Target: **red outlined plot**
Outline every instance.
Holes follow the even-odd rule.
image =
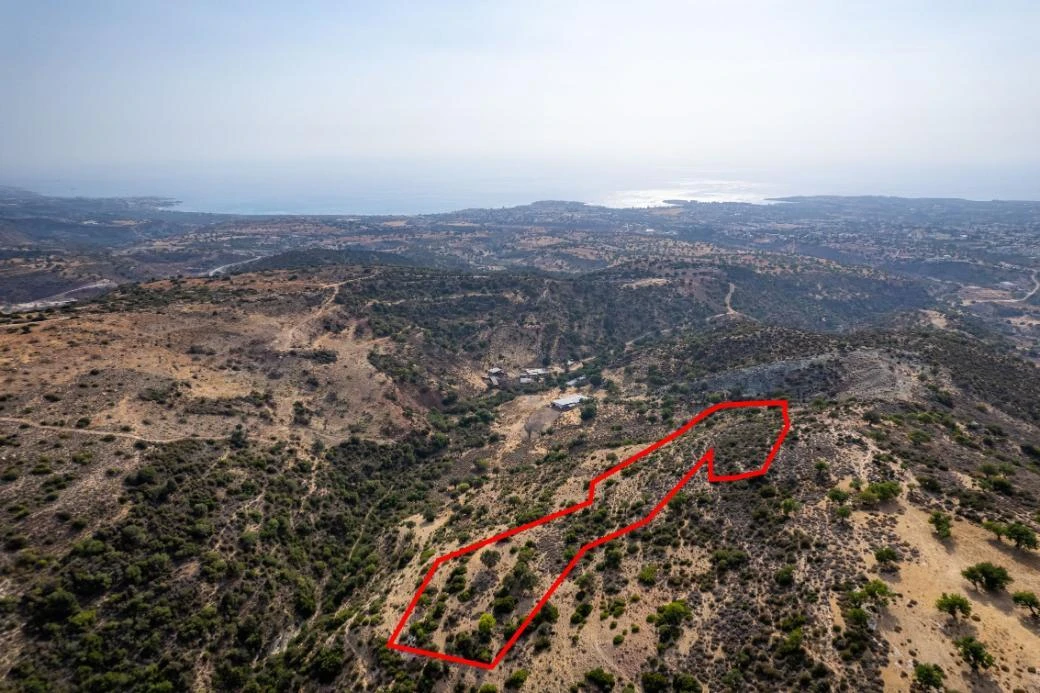
[[[760,476],[767,472],[790,428],[788,405],[786,400],[723,401],[702,411],[680,428],[621,462],[593,479],[590,483],[586,500],[510,530],[500,533],[436,558],[385,645],[394,650],[488,670],[494,669],[503,659],[564,580],[588,551],[648,524],[701,468],[707,465],[708,482],[730,482]],[[594,502],[597,485],[640,459],[680,437],[710,415],[723,410],[759,407],[776,407],[781,409],[783,420],[782,429],[760,467],[751,471],[717,476],[714,471],[714,450],[709,449],[681,479],[653,508],[644,518],[588,543],[581,547],[528,614],[517,629],[489,663],[411,646],[399,642],[399,637],[423,593],[440,567],[446,562],[517,534],[588,507]]]

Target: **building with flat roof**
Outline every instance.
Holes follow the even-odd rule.
[[[571,409],[575,407],[588,398],[582,395],[571,395],[551,401],[551,406],[556,409],[563,411]]]

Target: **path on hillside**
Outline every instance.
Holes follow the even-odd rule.
[[[30,420],[20,418],[0,416],[0,422],[27,425],[33,428],[61,432],[101,436],[111,436],[154,444],[166,444],[195,439],[189,436],[164,439],[149,438],[126,432],[109,431],[103,430],[50,425],[37,423]]]
[[[735,284],[729,281],[728,290],[724,300],[726,311],[721,313],[707,317],[704,321],[709,322],[719,318],[727,316],[744,315],[732,307],[732,298],[735,291]]]
[[[1040,289],[1040,277],[1039,279],[1037,270],[1033,270],[1032,275],[1032,279],[1034,283],[1034,288],[1021,298],[1015,299],[990,299],[986,302],[1003,303],[1018,303],[1027,301],[1035,295]]]
[[[218,266],[208,271],[204,271],[204,276],[211,277],[215,277],[224,273],[231,268],[252,263],[270,256],[258,256],[249,259],[233,262]]]
[[[116,282],[106,278],[101,280],[95,281],[43,298],[27,302],[4,305],[2,313],[20,313],[41,310],[73,303],[77,300],[73,295],[79,292],[96,289],[110,289],[119,286]]]

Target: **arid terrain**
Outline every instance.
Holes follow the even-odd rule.
[[[653,210],[610,210],[568,203],[401,218],[237,218],[182,215],[149,202],[118,206],[43,201],[5,209],[2,281],[8,310],[0,327],[0,676],[9,690],[773,691],[912,690],[939,675],[949,691],[1040,691],[1040,582],[1040,401],[1037,206],[1026,203],[923,204],[879,198],[811,198],[779,205],[681,205]],[[719,485],[697,474],[652,522],[587,554],[498,667],[490,671],[393,651],[384,645],[435,557],[583,500],[590,479],[663,437],[713,403],[753,399],[786,399],[793,427],[766,476]],[[440,571],[403,630],[400,642],[488,662],[579,547],[643,517],[709,448],[721,470],[757,468],[777,433],[776,418],[764,413],[713,418],[610,480],[592,507],[473,553]],[[549,405],[566,394],[585,398],[566,412]],[[83,241],[87,220],[108,230]]]

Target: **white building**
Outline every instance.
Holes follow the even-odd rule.
[[[577,406],[588,398],[582,395],[571,395],[551,401],[551,406],[558,410],[565,411],[573,408]]]

